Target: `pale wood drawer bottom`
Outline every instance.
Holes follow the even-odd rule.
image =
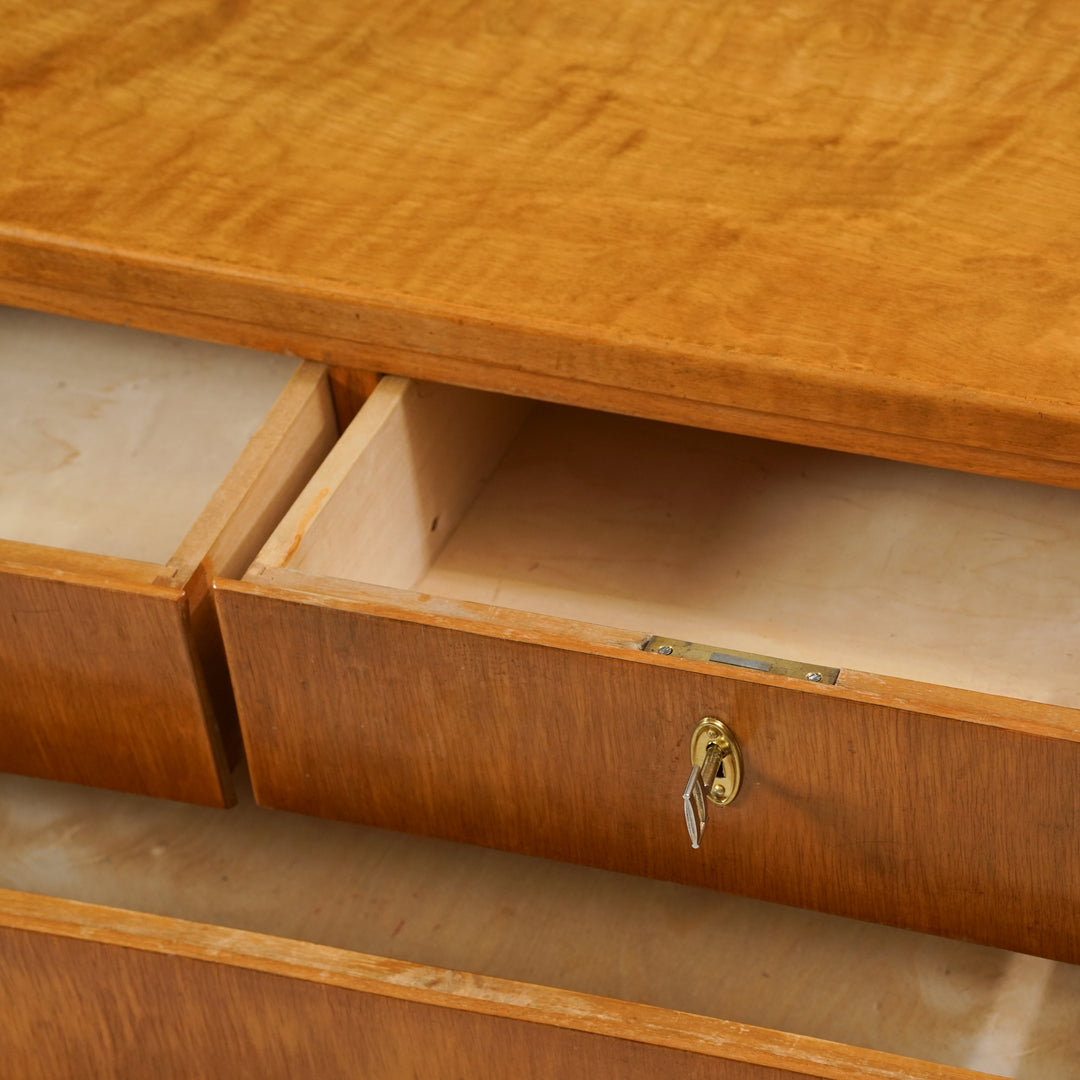
[[[500,852],[257,809],[242,784],[240,806],[228,813],[17,777],[2,778],[1,885],[0,906],[4,1056],[13,1075],[55,1077],[86,1071],[109,1076],[184,1076],[233,1069],[255,1076],[556,1075],[774,1078],[784,1076],[960,1078],[971,1068],[1043,1080],[1076,1076],[1080,1063],[1074,1020],[1080,1007],[1080,967],[690,888]]]

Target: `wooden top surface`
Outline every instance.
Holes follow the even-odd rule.
[[[757,434],[1080,485],[1080,9],[1069,0],[662,3],[658,0],[394,2],[127,0],[43,5],[0,1],[0,300],[189,333]]]

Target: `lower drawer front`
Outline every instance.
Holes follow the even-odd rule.
[[[0,926],[0,961],[5,969],[6,1062],[16,1076],[54,1080],[71,1075],[187,1077],[208,1074],[271,1077],[462,1078],[469,1076],[660,1078],[770,1080],[793,1075],[790,1070],[723,1059],[726,1040],[687,1024],[659,1031],[653,1012],[573,995],[544,994],[539,988],[477,984],[469,995],[427,986],[453,983],[453,974],[339,954],[305,945],[227,931],[198,933],[171,920],[134,920],[104,908],[60,913],[70,919],[59,934],[40,915],[53,913],[56,904],[30,904],[32,932]],[[108,943],[84,940],[100,933]],[[47,1024],[49,1038],[38,1037]]]
[[[954,475],[834,456],[801,467],[797,451],[747,445],[713,433],[627,428],[625,418],[543,412],[523,419],[527,405],[469,391],[385,379],[240,582],[219,581],[218,598],[256,796],[265,805],[488,845],[700,885],[1074,961],[1080,960],[1079,727],[1061,617],[1073,602],[1068,568],[1044,581],[1022,520],[1008,537],[1000,496],[1056,521],[1035,531],[1056,538],[1080,527],[1080,496]],[[743,748],[743,786],[731,806],[714,808],[699,851],[689,847],[681,798],[690,770],[690,733],[708,715],[725,720]],[[888,640],[902,668],[880,674],[806,667],[798,677],[754,654],[766,629],[802,660],[889,658]],[[855,545],[826,518],[857,481],[859,503],[888,493]],[[817,551],[816,606],[789,558],[792,544]],[[995,561],[1007,555],[1026,572],[1007,597],[998,596]],[[716,646],[681,656],[677,638],[694,630]],[[1022,655],[993,636],[1005,631],[1043,642]],[[937,670],[957,676],[959,689],[910,678]],[[652,632],[677,639],[668,656],[649,646]],[[945,544],[930,526],[953,507]],[[599,612],[621,620],[613,630],[584,620]],[[860,554],[877,532],[886,550]],[[699,512],[716,535],[694,533]]]
[[[258,810],[241,784],[240,806],[228,813],[13,777],[2,785],[7,812],[0,833],[8,858],[0,878],[0,1000],[5,1018],[0,1044],[8,1072],[19,1077],[193,1075],[456,1078],[471,1075],[770,1078],[785,1076],[958,1080],[988,1073],[1053,1080],[1074,1075],[1079,1064],[1074,1030],[1080,969],[1039,959],[710,892],[483,849]]]

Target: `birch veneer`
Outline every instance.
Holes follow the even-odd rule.
[[[1080,960],[1080,792],[1080,696],[1073,629],[1080,609],[1080,495],[1070,491],[845,455],[545,405],[463,389],[384,378],[240,581],[217,582],[223,629],[257,798],[262,804],[651,875],[1071,960]],[[703,716],[719,716],[734,730],[743,752],[743,793],[719,811],[700,851],[690,850],[680,806],[692,729]],[[697,659],[653,651],[656,635],[703,645]],[[807,662],[793,677],[776,658]],[[836,677],[807,681],[815,667]],[[736,657],[759,654],[748,669]]]

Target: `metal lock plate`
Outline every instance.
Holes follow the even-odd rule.
[[[724,666],[735,667],[794,678],[822,685],[834,685],[839,675],[838,668],[752,653],[653,635],[646,639],[641,646],[643,651],[685,660],[704,661]]]

